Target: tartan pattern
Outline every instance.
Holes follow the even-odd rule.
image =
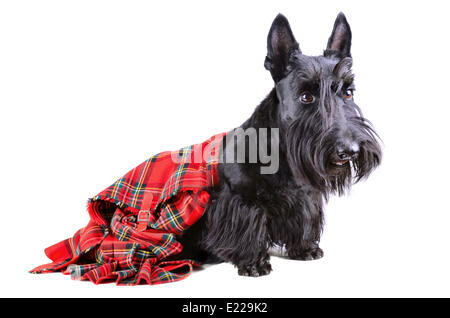
[[[141,210],[144,196],[150,194],[153,198],[151,209],[157,211],[166,200],[175,196],[181,190],[185,191],[190,190],[197,192],[203,189],[217,184],[217,169],[219,149],[224,133],[213,136],[203,143],[183,148],[177,151],[159,153],[139,165],[89,201],[88,210],[93,220],[99,224],[107,224],[102,217],[102,205],[91,204],[96,201],[105,201],[110,202],[130,212],[136,212]],[[173,158],[178,159],[179,163],[174,163]]]
[[[158,262],[158,260],[181,251],[182,247],[175,239],[173,234],[149,232],[136,232],[136,224],[119,209],[117,209],[111,221],[111,234],[104,239],[96,250],[93,260],[96,263],[86,264],[70,264],[63,273],[70,275],[74,280],[88,280],[96,284],[113,281],[118,285],[134,285],[142,283],[153,284],[176,281],[181,279],[190,274],[194,266],[200,265],[194,261],[186,260],[180,261]],[[167,268],[176,268],[185,266],[184,271],[176,273],[171,271]],[[84,262],[90,259],[85,257]]]
[[[53,262],[34,268],[31,273],[41,273],[61,271],[74,279],[91,281],[96,284],[115,281],[119,285],[154,284],[176,281],[184,278],[190,274],[195,266],[201,265],[191,260],[166,261],[167,257],[181,252],[183,247],[176,239],[176,235],[182,235],[183,231],[196,222],[202,215],[210,196],[205,189],[217,184],[217,169],[219,149],[224,134],[218,134],[201,144],[192,145],[173,152],[162,152],[150,158],[132,170],[96,196],[89,200],[88,205],[90,221],[86,227],[76,232],[73,237],[51,246],[45,250],[46,254]],[[151,210],[146,230],[139,232],[137,214],[145,208]]]
[[[164,204],[159,217],[157,221],[150,225],[152,228],[165,231],[169,231],[178,234],[182,234],[182,232],[197,221],[202,215],[205,207],[209,199],[209,194],[206,192],[201,192],[197,194],[187,192],[180,195],[176,196],[172,201]]]
[[[79,230],[70,238],[53,245],[45,249],[45,253],[54,263],[45,264],[37,267],[30,271],[32,273],[39,273],[56,272],[64,270],[68,266],[76,262],[84,255],[89,255],[89,253],[109,235],[109,229],[96,225],[94,222],[90,221],[87,226]]]

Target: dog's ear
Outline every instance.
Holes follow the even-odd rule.
[[[350,48],[351,50],[351,38],[352,36],[350,27],[345,16],[342,12],[338,14],[335,22],[332,33],[328,40],[327,48],[324,52],[324,56],[336,56],[340,58],[347,57],[351,57]]]
[[[267,40],[267,54],[264,65],[267,70],[269,70],[275,82],[277,82],[287,75],[287,70],[290,56],[296,51],[301,53],[298,44],[295,39],[287,19],[282,14],[278,14],[274,20],[270,29]]]

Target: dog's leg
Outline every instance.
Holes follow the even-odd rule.
[[[296,189],[295,193],[286,190],[281,193],[278,193],[276,201],[281,203],[279,207],[271,209],[275,214],[271,219],[269,224],[271,240],[275,243],[285,246],[288,257],[292,259],[303,260],[311,260],[323,257],[323,252],[319,245],[320,237],[323,226],[323,219],[322,200],[320,196],[315,196],[310,193],[299,192]]]
[[[323,227],[323,220],[322,197],[316,198],[307,196],[302,198],[301,213],[297,213],[301,219],[301,236],[287,244],[286,247],[288,256],[292,259],[305,260],[313,260],[323,257],[323,251],[319,246],[319,242]]]
[[[287,251],[289,258],[299,260],[314,260],[323,257],[323,250],[319,247],[318,242],[312,242],[310,243],[305,245],[301,247],[293,246],[287,247]]]
[[[269,262],[267,225],[266,216],[263,209],[254,202],[244,199],[240,194],[232,194],[228,188],[224,187],[220,192],[216,193],[205,213],[207,217],[206,232],[202,240],[202,246],[209,252],[226,261],[232,262],[238,269],[239,275],[256,277],[269,274],[271,270],[271,266]]]

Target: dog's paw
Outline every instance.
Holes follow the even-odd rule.
[[[238,274],[242,276],[246,276],[257,277],[267,275],[272,271],[271,263],[270,265],[269,261],[265,261],[259,264],[247,265],[238,266]]]
[[[288,254],[289,258],[299,260],[314,260],[322,258],[324,254],[323,250],[319,247],[315,247],[309,249],[298,251],[289,251]]]

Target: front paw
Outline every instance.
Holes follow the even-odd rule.
[[[238,266],[238,274],[242,276],[246,276],[257,277],[261,276],[268,275],[271,271],[272,270],[270,262],[266,260],[266,261],[261,262],[258,264],[246,265],[242,265]]]
[[[300,250],[292,250],[288,252],[288,254],[289,258],[299,260],[314,260],[322,258],[324,254],[322,249],[319,246],[311,248]]]

